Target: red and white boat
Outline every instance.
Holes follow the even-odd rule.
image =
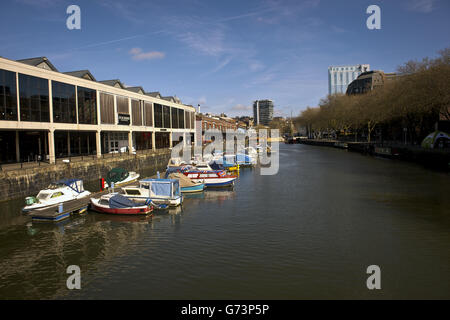
[[[192,170],[190,171],[186,171],[182,173],[193,181],[193,182],[198,183],[204,183],[208,187],[222,187],[233,186],[236,180],[236,176],[227,174],[227,172],[222,170],[212,170],[204,171]]]
[[[117,193],[109,193],[111,194],[104,195],[99,198],[91,198],[91,209],[101,213],[121,215],[146,215],[150,214],[153,210],[153,206],[149,205],[144,205],[141,203],[137,203]]]

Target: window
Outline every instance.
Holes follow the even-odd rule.
[[[185,128],[184,119],[185,118],[184,111],[183,109],[178,109],[178,119],[179,125],[178,123],[178,128],[183,128],[183,129]]]
[[[125,192],[129,195],[141,195],[140,191],[135,189],[125,189]],[[147,188],[148,190],[148,187]]]
[[[80,87],[78,87],[78,116],[80,124],[96,124],[97,122],[96,96],[96,90]]]
[[[55,198],[58,197],[63,196],[63,193],[61,192],[57,192],[53,194],[52,194],[51,198]]]
[[[162,109],[162,105],[158,104],[154,104],[154,115],[155,127],[162,128],[163,126],[163,118]]]
[[[104,124],[114,124],[115,119],[114,114],[114,96],[110,94],[102,93],[100,93],[100,115],[101,123]]]
[[[76,114],[76,107],[75,90],[75,86],[55,81],[52,81],[53,112],[53,121],[60,123],[77,123]]]
[[[163,127],[166,128],[171,128],[170,113],[170,107],[166,106],[163,106]]]
[[[142,119],[141,102],[138,100],[131,100],[132,119],[132,125],[137,126],[141,126],[142,124]]]
[[[145,123],[143,124],[146,126],[153,126],[152,115],[152,110],[153,108],[152,103],[146,102],[144,104]]]
[[[186,123],[185,127],[188,129],[192,128],[191,127],[191,112],[187,111],[185,111],[185,123]]]
[[[117,112],[121,114],[129,114],[129,110],[128,99],[127,97],[119,96],[117,96]]]
[[[178,109],[176,108],[171,108],[172,126],[172,128],[179,128],[178,113]]]
[[[50,121],[49,116],[49,93],[48,80],[46,79],[20,74],[19,75],[19,85],[20,107],[20,117],[21,121],[48,122]]]
[[[17,102],[16,79],[16,73],[0,69],[0,120],[17,120]]]

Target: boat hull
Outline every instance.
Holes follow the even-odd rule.
[[[181,187],[181,192],[184,193],[192,193],[201,192],[205,189],[205,185],[204,183],[200,183],[200,184],[193,186],[185,187]]]
[[[102,213],[108,214],[123,215],[146,215],[150,214],[153,210],[154,209],[150,206],[143,206],[131,208],[111,208],[108,206],[98,204],[98,202],[93,199],[91,199],[91,209],[97,212]]]
[[[152,202],[158,205],[163,204],[167,204],[172,207],[178,206],[181,205],[182,201],[182,197],[172,198],[153,197],[151,198],[144,196],[133,196],[128,194],[124,194],[124,196],[130,199],[139,203],[150,203]]]
[[[208,188],[220,187],[224,187],[233,186],[235,181],[235,178],[226,178],[222,179],[218,178],[219,179],[212,178],[208,179],[208,178],[204,179],[190,179],[194,182],[204,182],[205,186]]]
[[[26,206],[22,208],[22,212],[27,213],[38,209],[43,209],[58,205],[62,203],[63,204],[70,201],[82,199],[91,195],[91,193],[87,191],[83,191],[83,196],[71,198],[69,198],[63,201],[59,201],[43,203],[35,203],[31,205]]]

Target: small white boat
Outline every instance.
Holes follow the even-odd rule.
[[[208,163],[204,162],[199,162],[195,165],[195,169],[200,171],[214,171]]]
[[[176,206],[181,205],[183,198],[180,185],[179,180],[175,179],[145,179],[140,181],[139,182],[139,186],[131,187],[123,187],[124,196],[133,200],[146,203],[153,203],[157,205],[163,204],[167,204],[171,206]]]
[[[228,175],[225,171],[221,170],[203,171],[194,170],[192,171],[186,171],[182,173],[193,181],[193,182],[198,183],[204,183],[206,187],[222,187],[233,186],[236,180],[236,176]]]
[[[108,188],[113,182],[115,187],[120,186],[137,181],[140,176],[139,174],[133,171],[128,172],[127,170],[120,168],[115,168],[108,172],[107,177],[105,181],[104,188]]]
[[[72,200],[78,199],[89,196],[91,193],[88,191],[84,190],[83,181],[79,179],[69,179],[58,181],[51,184],[45,189],[41,190],[36,197],[26,197],[26,206],[22,209],[24,212],[28,212],[32,210],[39,209],[55,205],[66,202]]]

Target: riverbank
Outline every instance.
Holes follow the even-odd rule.
[[[119,167],[123,168],[129,171],[134,171],[139,173],[143,176],[150,176],[156,174],[156,172],[165,169],[171,154],[171,149],[162,149],[151,153],[139,154],[124,154],[116,157],[96,159],[86,159],[82,161],[56,164],[30,168],[19,168],[12,170],[4,171],[0,171],[0,201],[10,200],[35,194],[53,182],[63,179],[72,178],[83,179],[86,189],[95,188],[95,185],[99,186],[98,182],[101,177],[106,177],[106,175],[112,168]]]
[[[418,163],[428,168],[446,171],[449,171],[450,167],[450,150],[428,149],[424,149],[419,146],[415,146],[375,143],[377,142],[346,142],[335,140],[303,139],[299,139],[297,143],[316,146],[334,147],[332,148],[346,149],[350,151],[373,156],[383,157]]]

